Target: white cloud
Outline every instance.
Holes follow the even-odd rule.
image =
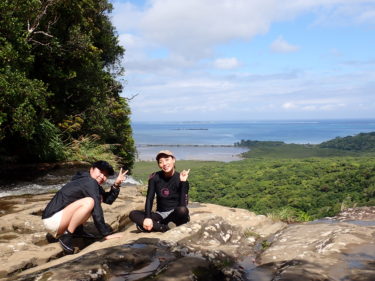
[[[375,10],[373,7],[373,9],[366,11],[362,12],[358,17],[358,21],[361,23],[368,23],[375,24]]]
[[[340,108],[344,108],[348,105],[342,101],[346,99],[346,97],[344,97],[340,99],[326,98],[309,100],[305,100],[289,101],[282,104],[282,108],[286,110],[301,111],[331,111],[336,110]]]
[[[277,9],[270,9],[270,6],[278,6],[276,0],[259,0],[249,1],[241,0],[233,2],[229,1],[205,0],[176,1],[174,0],[155,0],[149,10],[146,11],[140,22],[140,28],[145,35],[153,41],[157,42],[162,45],[168,45],[173,53],[184,54],[185,56],[198,58],[212,54],[212,48],[214,45],[227,42],[232,39],[250,40],[254,35],[265,33],[269,28],[272,19],[277,16]]]
[[[227,42],[234,39],[249,40],[255,36],[267,32],[272,22],[290,16],[288,12],[283,12],[287,6],[277,0],[254,0],[250,1],[244,0],[231,1],[217,0],[188,0],[184,1],[166,0],[155,0],[147,2],[146,8],[140,8],[128,3],[115,3],[115,7],[113,21],[120,33],[138,32],[149,42],[161,46],[168,46],[172,53],[183,55],[187,57],[200,58],[211,55],[215,45]]]
[[[299,48],[298,46],[290,44],[281,36],[280,36],[274,41],[273,41],[270,47],[272,51],[282,53],[296,52]]]
[[[313,3],[306,4],[315,10],[317,17],[313,25],[338,26],[346,26],[354,24],[368,24],[372,25],[375,24],[375,10],[374,6],[375,2],[374,0],[332,0],[328,1],[322,0],[318,0]]]
[[[234,1],[222,0],[187,0],[183,1],[169,0],[151,0],[143,7],[138,7],[130,3],[115,2],[113,21],[120,33],[140,33],[148,44],[168,47],[174,53],[193,58],[200,58],[212,55],[213,47],[218,44],[226,43],[232,40],[241,40],[248,41],[257,35],[265,34],[273,24],[279,21],[293,19],[308,11],[315,11],[318,18],[314,24],[340,23],[344,24],[348,22],[375,23],[375,9],[372,0],[289,0],[282,1],[276,0],[238,0]],[[279,39],[275,44],[279,45],[278,50],[294,51],[296,46],[291,45]]]
[[[374,24],[374,0],[209,0],[146,0],[145,5],[141,7],[128,3],[115,2],[113,21],[120,35],[120,41],[126,49],[125,58],[126,79],[128,83],[125,87],[125,93],[140,93],[131,103],[134,118],[154,118],[155,114],[162,112],[168,117],[177,118],[181,120],[205,118],[205,113],[210,113],[213,118],[223,118],[228,114],[242,118],[280,113],[307,112],[313,114],[342,110],[343,117],[349,110],[355,113],[364,104],[368,106],[363,111],[371,112],[375,102],[373,93],[374,85],[368,85],[369,81],[374,81],[375,73],[371,60],[365,57],[348,56],[348,52],[353,52],[352,46],[346,45],[332,44],[324,49],[319,49],[320,53],[308,53],[309,59],[304,61],[303,53],[315,46],[305,46],[304,34],[285,31],[286,40],[280,35],[270,46],[274,52],[294,52],[301,49],[299,54],[300,62],[288,61],[284,68],[279,65],[284,62],[271,61],[272,54],[266,51],[268,57],[257,54],[252,47],[263,40],[262,45],[269,40],[267,32],[284,33],[277,29],[280,22],[284,22],[300,24],[299,18],[304,16],[304,26],[298,29],[308,32],[308,28],[325,28],[328,24],[357,26],[363,24]],[[322,59],[322,54],[327,54],[331,49],[331,57],[324,60],[324,67],[313,63],[311,57]],[[227,52],[229,43],[234,47],[236,42],[241,42],[243,49],[235,48]],[[216,69],[236,70],[225,76]],[[361,61],[361,70],[354,64]],[[370,28],[369,41],[373,33]],[[297,46],[295,40],[301,36]],[[166,51],[160,56],[159,50]],[[358,41],[356,45],[363,44]]]
[[[282,107],[286,109],[292,109],[298,107],[292,102],[287,102],[283,104]]]
[[[120,45],[125,46],[127,50],[128,49],[136,50],[138,48],[144,48],[146,45],[143,40],[143,38],[138,36],[134,34],[128,33],[124,33],[119,35],[119,41]]]
[[[112,23],[116,26],[117,30],[120,34],[128,32],[133,32],[137,30],[139,25],[138,21],[143,15],[144,11],[137,6],[129,2],[113,1],[114,9],[111,15]]]
[[[317,74],[308,73],[302,76],[297,76],[293,79],[281,79],[282,76],[276,75],[263,76],[256,79],[244,79],[235,75],[227,77],[223,76],[212,76],[191,78],[176,77],[177,80],[169,81],[163,81],[145,86],[139,86],[142,90],[139,96],[131,102],[133,112],[137,118],[145,117],[144,113],[156,114],[160,113],[159,118],[177,118],[181,120],[188,120],[204,118],[206,121],[210,115],[222,120],[224,116],[236,116],[241,119],[254,117],[259,118],[276,114],[319,114],[319,118],[324,118],[324,114],[339,112],[346,117],[350,112],[361,111],[361,113],[370,112],[374,105],[374,97],[370,94],[364,97],[362,93],[372,91],[371,87],[365,90],[362,83],[352,84],[353,77],[350,73],[346,76],[342,75],[321,77]],[[374,75],[364,73],[361,78],[366,81]],[[367,106],[363,111],[361,105],[366,101]]]
[[[219,58],[214,61],[214,65],[216,68],[223,69],[232,69],[237,68],[240,64],[237,58],[231,57],[233,58]]]

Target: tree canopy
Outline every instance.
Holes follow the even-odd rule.
[[[5,0],[0,2],[0,153],[2,161],[57,161],[66,158],[65,147],[75,140],[83,136],[96,135],[95,140],[101,144],[110,144],[111,151],[120,157],[121,164],[129,167],[133,165],[135,150],[130,123],[130,110],[127,99],[121,97],[122,85],[116,79],[124,72],[119,62],[125,51],[119,44],[115,30],[108,16],[113,7],[106,0]]]
[[[248,209],[261,214],[278,213],[288,211],[294,219],[303,221],[335,215],[344,208],[358,206],[373,206],[375,202],[374,196],[375,188],[375,161],[373,157],[310,157],[302,159],[284,158],[253,158],[227,163],[220,163],[208,165],[201,169],[195,169],[189,177],[191,187],[190,196],[195,201],[212,203],[221,205]]]
[[[370,132],[368,133],[360,133],[354,136],[339,137],[319,144],[295,144],[291,143],[289,144],[279,141],[268,141],[242,140],[234,144],[236,146],[249,148],[250,150],[241,155],[246,158],[258,157],[283,158],[287,157],[292,158],[321,157],[346,156],[362,156],[372,154],[375,150],[375,132]]]
[[[330,148],[351,151],[363,151],[374,152],[375,150],[375,132],[370,132],[368,133],[361,133],[354,136],[338,137],[334,139],[324,142],[319,145],[319,147],[324,148]]]

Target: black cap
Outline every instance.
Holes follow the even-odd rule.
[[[92,164],[92,168],[97,168],[101,171],[106,171],[109,176],[115,175],[114,174],[114,170],[112,166],[107,162],[102,160],[98,160],[100,161],[97,161]]]

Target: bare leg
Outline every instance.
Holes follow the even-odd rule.
[[[62,234],[66,230],[73,233],[77,227],[88,220],[94,207],[94,202],[93,198],[89,197],[85,197],[74,202],[64,208],[60,225],[58,230],[58,234]]]

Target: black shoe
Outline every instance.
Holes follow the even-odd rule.
[[[171,222],[168,222],[167,227],[168,225],[169,230],[175,228],[177,226],[173,221],[169,221]]]
[[[89,238],[94,239],[98,238],[93,234],[89,233],[84,230],[83,225],[81,225],[77,227],[73,234],[74,237],[85,238]]]
[[[65,231],[58,239],[59,242],[64,251],[65,254],[74,254],[74,249],[72,243],[73,234],[68,231]]]
[[[171,222],[167,224],[160,224],[157,230],[157,231],[161,232],[165,232],[169,230],[170,230],[169,224],[171,224],[171,225],[173,229],[173,226]]]

